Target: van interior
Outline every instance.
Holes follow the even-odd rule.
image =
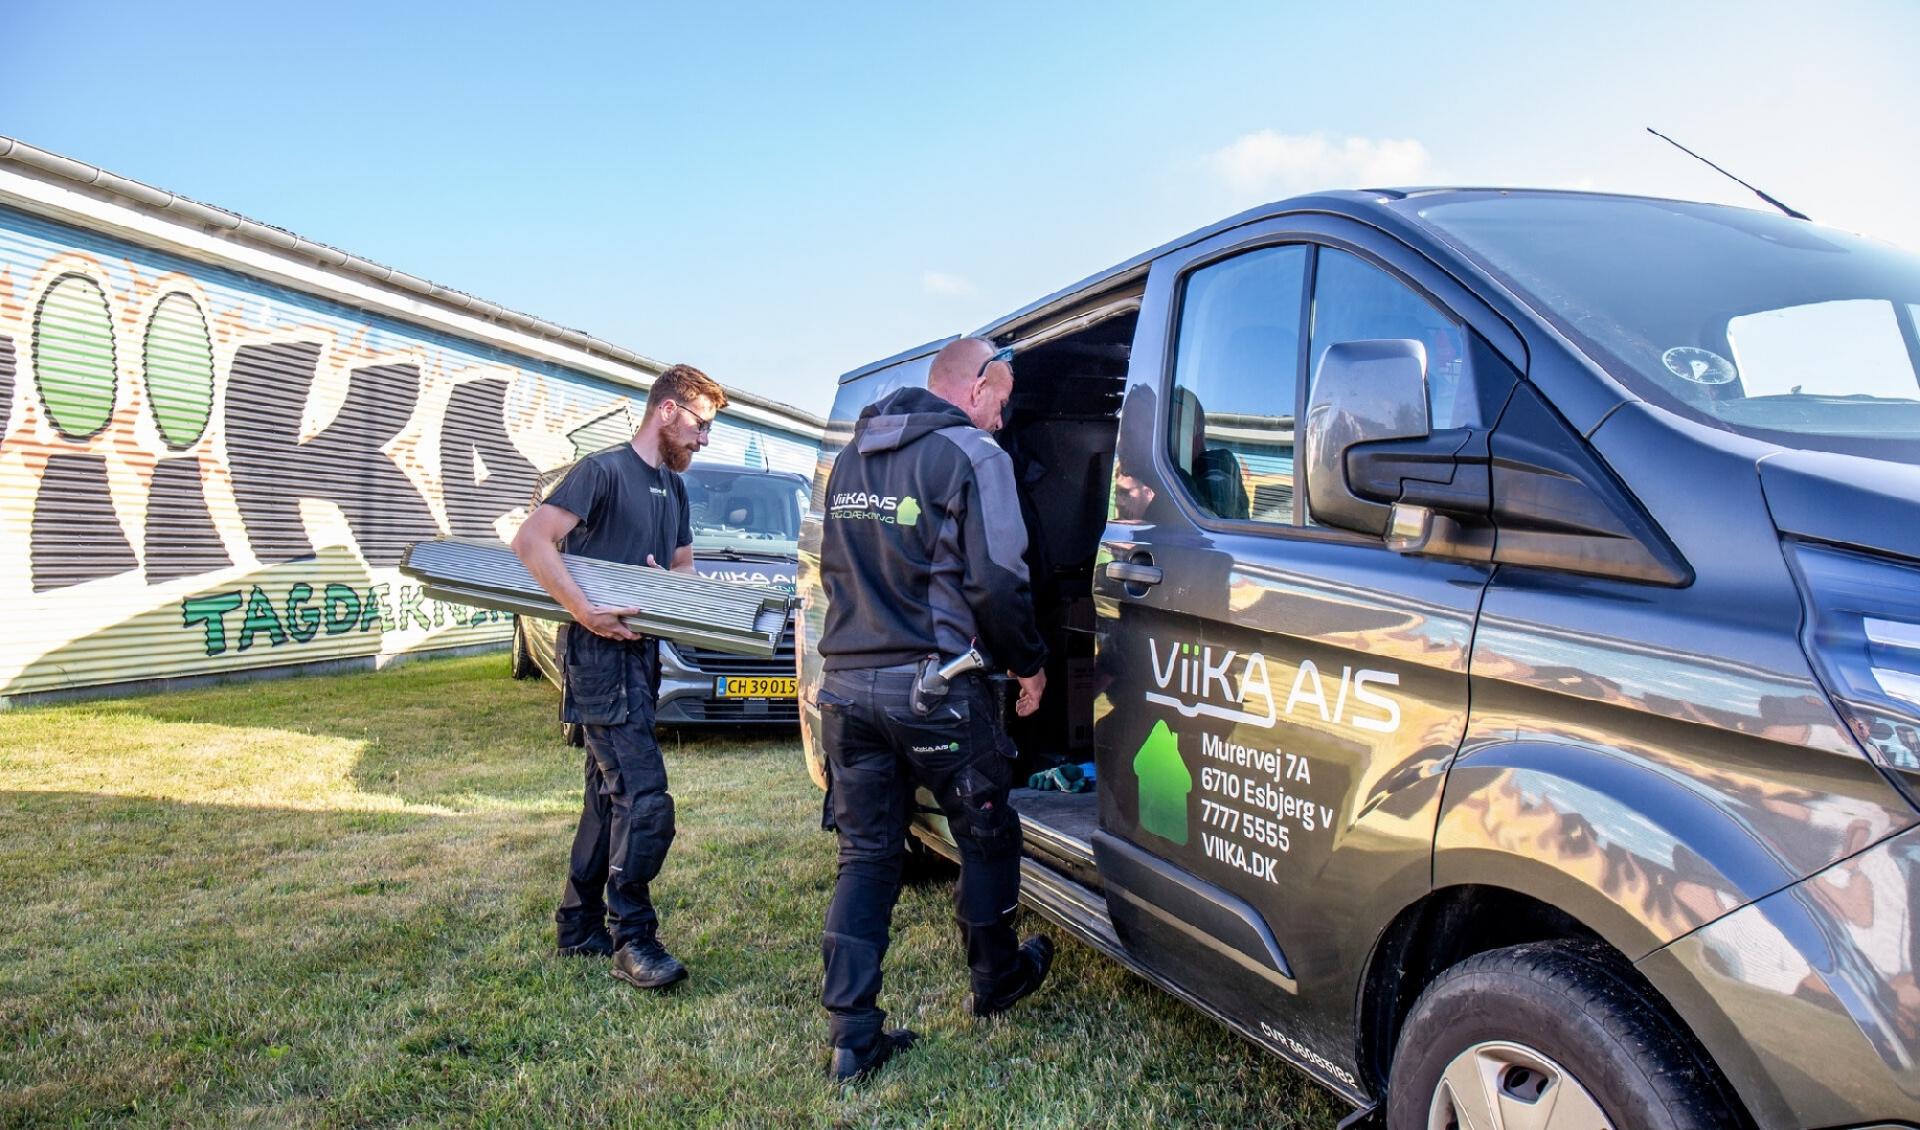
[[[1093,570],[1107,516],[1120,409],[1138,311],[1127,307],[1066,334],[1035,335],[1031,346],[1016,339],[1015,381],[1007,424],[996,436],[1013,459],[1029,541],[1028,564],[1033,581],[1037,619],[1049,651],[1046,692],[1039,710],[1029,718],[1014,717],[1006,694],[1008,732],[1018,749],[1015,767],[1016,787],[1048,769],[1092,763],[1095,696]],[[1029,829],[1029,845],[1084,882],[1097,885],[1089,841],[1098,824],[1097,792],[1017,787],[1013,798]]]

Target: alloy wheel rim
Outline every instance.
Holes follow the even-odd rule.
[[[1467,1048],[1448,1063],[1436,1085],[1429,1105],[1428,1130],[1614,1130],[1613,1125],[1591,1094],[1566,1069],[1536,1049],[1508,1041],[1485,1041]]]

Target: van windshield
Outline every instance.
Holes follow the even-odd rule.
[[[798,532],[807,497],[807,487],[799,477],[790,474],[693,466],[682,474],[687,488],[694,547],[698,550],[733,550],[746,553],[789,555],[797,553]]]
[[[1638,198],[1488,192],[1456,195],[1417,208],[1418,214],[1453,244],[1525,298],[1636,395],[1711,425],[1791,447],[1841,451],[1920,463],[1920,256],[1785,216],[1736,208]]]

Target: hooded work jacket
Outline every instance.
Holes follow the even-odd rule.
[[[1009,670],[1023,678],[1039,671],[1047,655],[1035,620],[1025,553],[1027,541],[1010,458],[986,432],[972,425],[963,410],[922,387],[899,389],[861,412],[850,444],[839,453],[829,474],[820,562],[822,584],[829,603],[818,650],[827,670],[885,667],[917,661],[929,655],[956,657],[977,641],[992,670]]]

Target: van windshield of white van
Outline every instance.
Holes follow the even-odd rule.
[[[1635,394],[1703,422],[1786,446],[1835,450],[1920,463],[1920,256],[1785,216],[1736,208],[1647,199],[1578,194],[1459,193],[1415,208],[1444,238],[1516,291]]]

